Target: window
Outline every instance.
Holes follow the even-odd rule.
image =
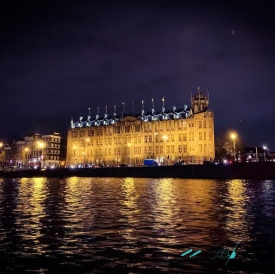
[[[185,145],[183,145],[183,152],[186,153],[187,153],[187,146]]]
[[[199,128],[202,128],[202,121],[199,121]]]
[[[174,145],[171,145],[171,153],[174,153]]]
[[[204,121],[204,128],[206,128],[206,121]]]
[[[183,141],[186,141],[186,133],[183,133]]]
[[[206,140],[206,132],[204,132],[204,140]]]
[[[181,142],[182,140],[182,135],[180,134],[178,134],[178,141]]]
[[[126,125],[125,128],[125,133],[130,133],[130,125]]]
[[[182,153],[182,145],[179,145],[178,148],[178,152],[181,153]]]
[[[184,121],[183,120],[182,125],[183,129],[186,129],[186,122]]]
[[[136,124],[138,125],[135,125],[135,132],[140,132],[141,127],[140,124]]]
[[[202,140],[202,132],[199,132],[199,140]]]

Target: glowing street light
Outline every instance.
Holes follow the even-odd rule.
[[[41,162],[41,166],[42,168],[43,154],[43,149],[45,148],[46,144],[45,143],[41,141],[37,141],[37,146],[39,150],[40,148],[41,152],[41,157],[40,158]],[[38,159],[40,157],[37,157],[37,161]]]
[[[233,149],[234,157],[234,161],[236,161],[236,157],[235,146],[235,141],[237,137],[237,134],[235,133],[231,133],[230,137],[233,141]]]
[[[266,150],[268,150],[268,148],[265,144],[263,147],[264,151],[264,161],[266,161]]]

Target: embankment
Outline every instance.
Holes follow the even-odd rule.
[[[156,167],[136,167],[114,168],[101,168],[91,169],[89,168],[73,169],[37,170],[28,170],[8,172],[0,172],[0,177],[21,178],[47,177],[56,178],[62,178],[75,176],[80,177],[125,177],[148,178],[185,178],[208,179],[252,179],[271,180],[275,180],[275,162],[259,162],[257,163],[236,163],[229,165],[216,165],[212,164],[200,165],[166,166]]]

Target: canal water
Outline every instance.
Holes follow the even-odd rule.
[[[0,273],[274,273],[275,259],[275,181],[170,179],[112,178],[82,178],[72,177],[61,180],[45,178],[0,179]]]

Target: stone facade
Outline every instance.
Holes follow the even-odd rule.
[[[153,158],[161,165],[170,165],[179,160],[189,163],[198,164],[204,161],[213,161],[215,156],[214,135],[214,113],[208,109],[209,101],[209,96],[203,95],[198,88],[198,92],[191,98],[191,108],[185,106],[179,110],[175,107],[170,111],[166,111],[164,107],[164,98],[161,112],[156,113],[152,105],[152,109],[150,113],[145,113],[142,105],[142,112],[136,115],[123,112],[121,117],[117,117],[116,112],[110,117],[106,114],[101,119],[97,113],[95,119],[91,119],[90,115],[86,118],[80,117],[79,121],[75,122],[71,121],[71,126],[68,131],[67,142],[67,164],[84,166],[90,164],[107,164],[111,166],[116,166],[122,163],[138,166],[143,164],[143,160],[147,158]]]

